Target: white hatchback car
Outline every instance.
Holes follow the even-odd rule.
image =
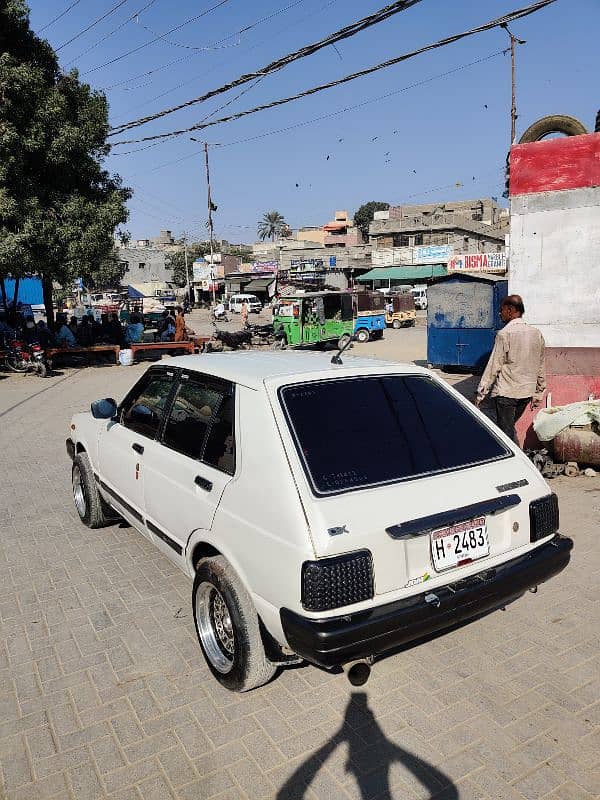
[[[229,299],[228,308],[231,313],[240,313],[242,309],[243,304],[246,303],[249,313],[259,313],[262,309],[262,304],[256,295],[250,294],[235,294]]]
[[[81,520],[94,529],[122,515],[193,579],[192,604],[197,634],[209,668],[223,686],[245,691],[267,682],[279,665],[305,660],[327,668],[350,664],[349,678],[356,684],[366,681],[373,658],[397,646],[500,607],[561,571],[568,563],[573,541],[560,535],[557,498],[525,455],[470,403],[428,371],[415,366],[349,357],[335,364],[327,354],[246,352],[179,357],[149,368],[118,406],[112,398],[92,403],[92,412],[74,415],[66,447],[71,457],[74,501]]]

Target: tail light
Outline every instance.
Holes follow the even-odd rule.
[[[559,512],[558,499],[556,494],[553,493],[549,495],[532,501],[529,506],[530,524],[530,541],[534,542],[553,534],[557,532],[559,528]]]
[[[311,611],[325,611],[353,604],[372,598],[374,594],[373,566],[371,552],[364,550],[346,555],[306,562],[302,566],[302,577],[301,598],[304,609]]]

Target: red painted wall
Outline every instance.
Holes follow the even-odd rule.
[[[511,148],[510,159],[510,192],[511,196],[541,192],[600,186],[600,132],[578,136],[558,138],[532,143],[515,145]]]

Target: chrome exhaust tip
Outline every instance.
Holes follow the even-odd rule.
[[[358,660],[342,665],[347,678],[351,685],[356,686],[363,686],[369,679],[371,672],[371,663],[367,660]]]

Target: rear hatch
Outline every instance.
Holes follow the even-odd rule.
[[[284,420],[282,435],[303,501],[316,557],[327,557],[366,549],[372,553],[376,595],[411,595],[420,584],[441,585],[515,557],[533,546],[529,541],[529,501],[549,492],[545,483],[523,454],[509,445],[489,422],[451,389],[424,371],[416,374],[386,374],[332,379],[281,387],[273,392]]]

